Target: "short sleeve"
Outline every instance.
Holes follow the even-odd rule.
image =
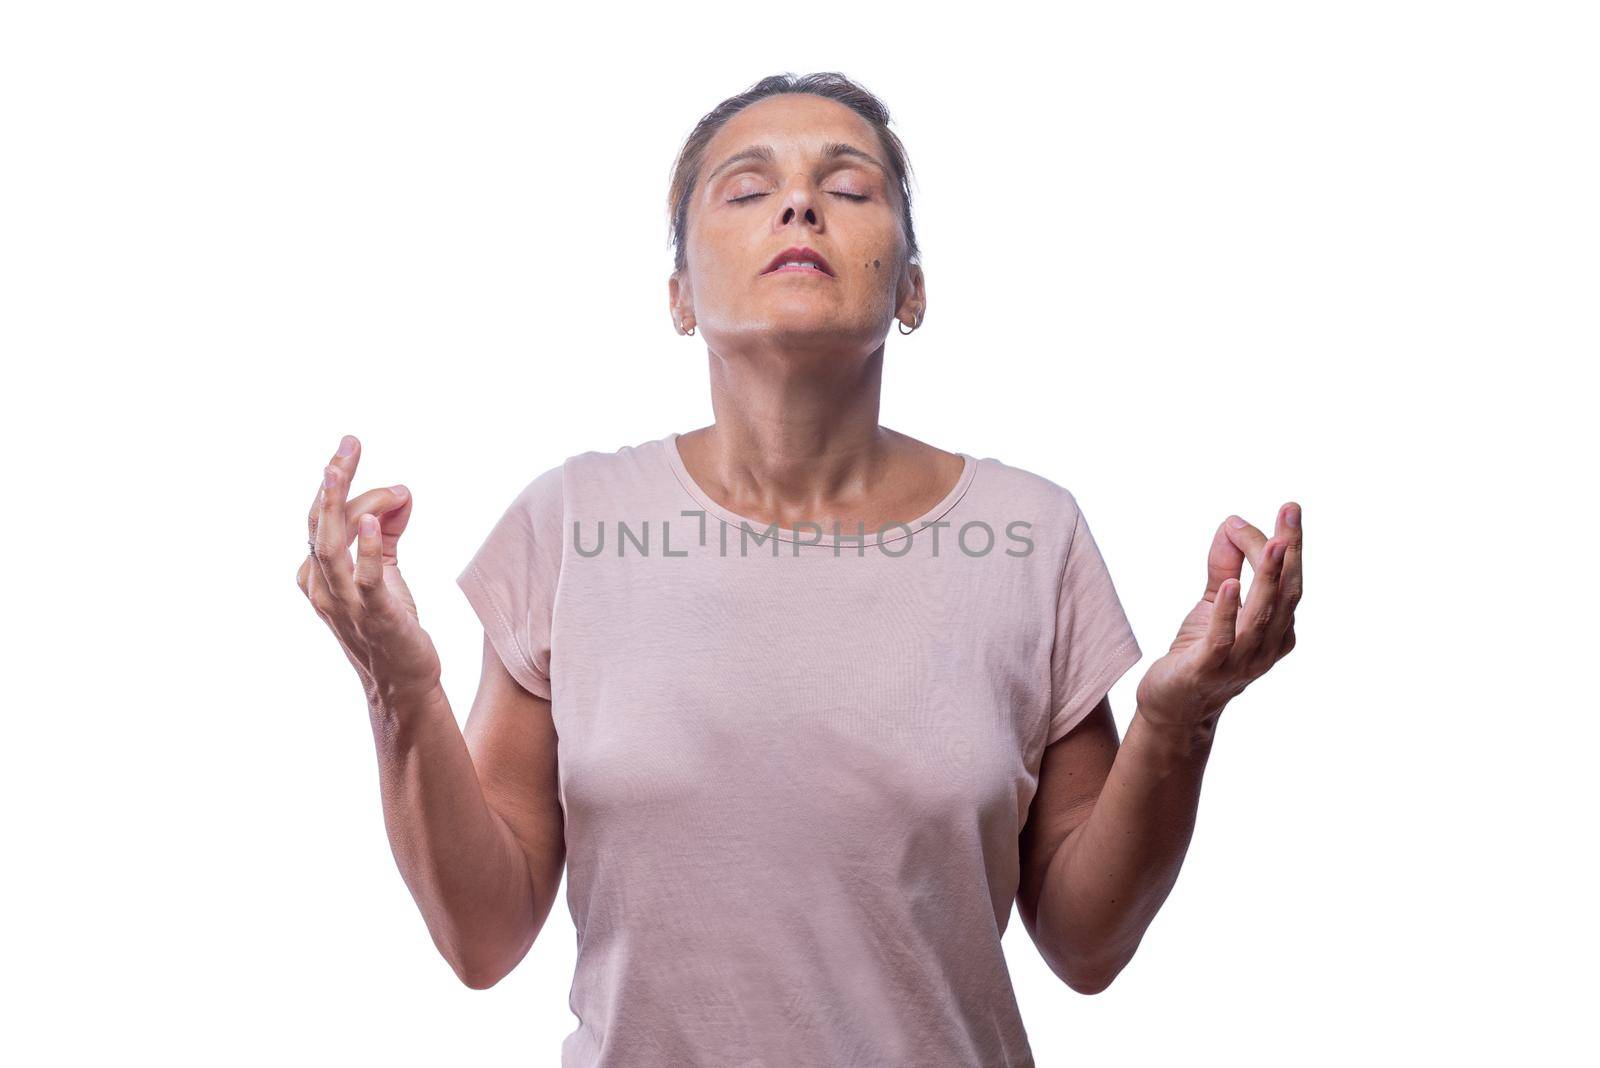
[[[555,597],[562,562],[563,498],[563,466],[557,465],[531,481],[503,513],[457,580],[509,674],[527,691],[546,700],[551,699],[551,645]]]
[[[1045,745],[1058,740],[1085,718],[1123,675],[1143,657],[1099,549],[1076,501],[1072,505],[1074,527],[1064,562],[1057,596],[1056,627],[1051,660],[1051,712]]]

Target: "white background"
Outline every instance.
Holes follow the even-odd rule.
[[[454,577],[529,478],[575,452],[642,442],[710,421],[704,344],[670,329],[664,199],[672,155],[699,115],[769,72],[842,70],[884,97],[910,152],[931,302],[923,330],[889,338],[882,423],[929,442],[1032,469],[1075,491],[1148,656],[1112,692],[1125,729],[1136,682],[1201,591],[1210,534],[1230,511],[1265,525],[1285,499],[1304,504],[1307,556],[1297,651],[1229,707],[1206,776],[1197,832],[1179,882],[1130,966],[1102,995],[1078,996],[1051,975],[1014,915],[1005,946],[1039,1064],[1183,1064],[1199,1054],[1246,1065],[1576,1060],[1594,997],[1595,524],[1592,366],[1597,346],[1597,34],[1584,4],[1124,4],[1077,7],[670,4],[650,11],[535,12],[533,4],[9,4],[0,26],[0,320],[6,372],[5,852],[7,1044],[12,1062],[557,1064],[575,947],[564,891],[530,956],[491,991],[465,989],[436,952],[388,851],[360,682],[294,583],[319,472],[346,431],[366,444],[357,488],[404,481],[418,502],[400,554],[463,721],[477,683],[481,630]]]

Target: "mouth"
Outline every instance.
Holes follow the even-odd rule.
[[[833,276],[833,272],[821,254],[810,248],[797,246],[788,248],[778,253],[761,274],[800,272]]]

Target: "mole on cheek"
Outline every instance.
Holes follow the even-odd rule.
[[[874,259],[872,265],[876,269],[880,269],[880,263],[878,259]]]

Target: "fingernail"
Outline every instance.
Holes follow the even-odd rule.
[[[330,488],[335,485],[337,478],[336,470],[330,467],[325,469],[324,488]]]
[[[376,533],[377,527],[377,522],[375,517],[370,514],[363,514],[360,519],[360,530],[363,535],[370,536]]]
[[[1248,524],[1240,517],[1235,515],[1230,517],[1227,522],[1229,527],[1233,529],[1239,529]]]
[[[1298,528],[1300,525],[1300,515],[1298,506],[1291,506],[1287,511],[1285,519],[1286,525],[1292,528]]]
[[[392,487],[392,491],[401,497],[405,497],[408,493],[407,488],[403,485],[396,485]]]
[[[1282,562],[1287,546],[1283,543],[1277,543],[1272,550],[1272,557],[1274,565]]]
[[[349,435],[345,435],[341,440],[337,453],[341,457],[346,457],[354,453],[355,445],[355,439]]]

